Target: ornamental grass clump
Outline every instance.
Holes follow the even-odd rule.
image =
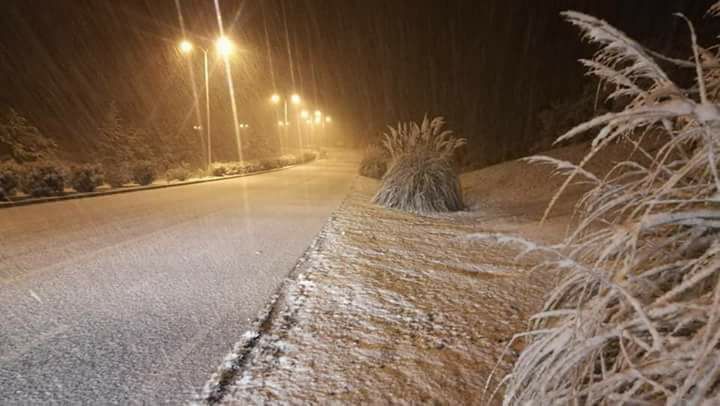
[[[720,98],[720,52],[718,46],[704,47],[698,45],[692,24],[682,15],[690,30],[693,59],[683,60],[669,58],[647,49],[601,19],[575,12],[564,12],[563,17],[583,31],[585,38],[602,47],[592,60],[582,60],[591,72],[613,88],[610,98],[630,100],[622,111],[603,114],[575,127],[559,138],[559,142],[598,128],[589,152],[578,165],[543,157],[533,159],[554,163],[569,176],[552,201],[545,216],[573,180],[579,178],[594,185],[578,203],[577,223],[562,243],[548,248],[512,237],[495,235],[473,235],[471,239],[495,239],[524,247],[523,253],[542,251],[548,258],[540,267],[556,271],[564,278],[548,296],[544,310],[531,318],[530,330],[514,337],[525,345],[510,374],[505,377],[504,405],[614,404],[720,404],[720,179],[717,168],[720,155]],[[620,162],[607,174],[600,176],[585,169],[587,162],[616,140],[630,143],[645,160]],[[658,60],[695,73],[695,86],[683,89],[660,67]],[[663,145],[657,150],[645,148],[644,137],[660,137]],[[711,11],[720,10],[720,2]]]
[[[459,177],[452,162],[452,157],[455,151],[465,144],[465,139],[455,137],[450,130],[443,130],[444,120],[441,116],[430,120],[426,116],[420,125],[413,122],[398,124],[397,128],[389,127],[390,132],[384,135],[383,145],[390,155],[389,168],[382,178],[381,187],[373,199],[374,203],[390,208],[421,214],[456,211],[464,209]]]
[[[381,179],[387,171],[390,160],[389,152],[383,147],[376,145],[369,145],[366,149],[359,166],[359,175],[376,179]]]

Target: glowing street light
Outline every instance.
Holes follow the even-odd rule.
[[[188,54],[192,53],[194,47],[192,43],[190,41],[186,40],[182,40],[179,44],[178,48],[182,54]]]
[[[332,122],[332,118],[330,116],[326,116],[325,118],[325,122],[327,123],[331,123]]]
[[[303,110],[301,113],[301,118],[307,120],[309,117],[309,112],[307,110]]]
[[[284,107],[284,126],[289,126],[288,113],[288,98],[275,93],[270,98],[271,104],[279,104],[282,100]],[[302,100],[298,94],[294,93],[289,96],[291,104],[295,105],[299,105]]]
[[[220,36],[216,41],[216,49],[219,54],[223,56],[227,56],[233,53],[235,46],[233,42],[228,38],[224,36]]]
[[[208,49],[203,47],[197,47],[203,52],[204,60],[204,75],[205,85],[206,107],[206,120],[207,142],[207,155],[208,167],[212,164],[212,159],[211,125],[210,117],[210,97],[208,57]],[[223,56],[229,56],[234,50],[234,45],[232,41],[226,37],[223,36],[218,38],[215,43],[217,52]],[[179,51],[185,55],[191,55],[195,49],[195,45],[187,39],[184,39],[179,42],[178,47]],[[240,128],[248,128],[248,126]]]
[[[319,110],[315,110],[314,114],[316,118],[317,117],[321,117],[322,116],[322,112]]]

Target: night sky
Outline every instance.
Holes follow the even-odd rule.
[[[230,62],[240,121],[250,123],[254,132],[273,131],[277,116],[267,99],[274,92],[299,92],[311,108],[319,108],[334,116],[337,134],[351,135],[353,141],[364,142],[378,135],[386,124],[422,117],[424,113],[447,116],[451,128],[470,139],[470,152],[487,163],[520,155],[537,133],[537,113],[555,100],[581,92],[583,71],[575,59],[591,55],[593,48],[580,41],[576,30],[558,17],[561,10],[572,9],[595,14],[656,49],[683,58],[688,56],[688,29],[671,13],[682,10],[701,27],[710,19],[702,17],[710,1],[613,0],[541,1],[489,0],[462,1],[348,0],[245,1],[219,0],[224,32],[242,48]],[[116,100],[125,118],[134,125],[186,132],[196,123],[190,67],[202,93],[200,57],[192,64],[174,48],[183,35],[197,42],[209,42],[220,33],[214,0],[3,0],[0,6],[0,107],[12,106],[32,119],[48,135],[59,140],[62,146],[81,157],[110,101]],[[211,77],[213,116],[220,154],[233,148],[232,112],[224,64],[216,63]]]

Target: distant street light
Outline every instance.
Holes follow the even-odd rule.
[[[289,125],[288,114],[288,98],[281,96],[278,94],[273,94],[270,99],[271,103],[278,104],[283,100],[284,110],[284,121],[286,125]],[[301,98],[298,94],[294,93],[290,97],[291,104],[295,105],[299,105],[301,102]]]
[[[309,112],[307,110],[303,110],[301,113],[301,118],[307,120],[309,117]]]
[[[332,122],[332,118],[330,116],[326,116],[325,121],[326,123],[330,123]]]
[[[193,48],[194,48],[192,43],[190,41],[186,40],[182,40],[179,45],[179,49],[183,54],[187,54],[191,52],[192,52]]]
[[[208,49],[203,47],[197,47],[203,52],[204,60],[204,75],[205,85],[206,107],[207,154],[208,167],[210,167],[212,160],[211,124],[210,115],[210,97],[208,57]],[[232,41],[224,36],[217,39],[215,43],[217,52],[223,56],[228,56],[234,51],[234,45]],[[193,43],[186,39],[180,41],[178,48],[181,53],[185,55],[189,55],[193,53],[195,46]]]

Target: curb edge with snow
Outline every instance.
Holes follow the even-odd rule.
[[[35,198],[30,198],[13,201],[0,201],[0,209],[25,206],[30,205],[63,201],[120,194],[175,187],[214,182],[270,173],[293,168],[299,166],[317,161],[317,159],[306,162],[277,168],[234,175],[205,178],[172,183],[141,186],[135,186],[115,188],[105,191],[101,191],[82,193],[71,193],[66,195]]]
[[[333,212],[318,234],[301,256],[262,310],[258,314],[252,323],[250,328],[244,333],[239,341],[235,343],[231,352],[225,356],[221,364],[205,384],[199,396],[193,403],[199,405],[211,405],[220,402],[226,393],[227,388],[238,375],[248,360],[250,354],[262,336],[271,328],[275,316],[281,313],[279,306],[283,304],[288,292],[288,288],[293,284],[298,282],[304,272],[311,268],[311,256],[325,240],[328,228],[332,226],[335,216]],[[344,201],[339,205],[342,207]]]

